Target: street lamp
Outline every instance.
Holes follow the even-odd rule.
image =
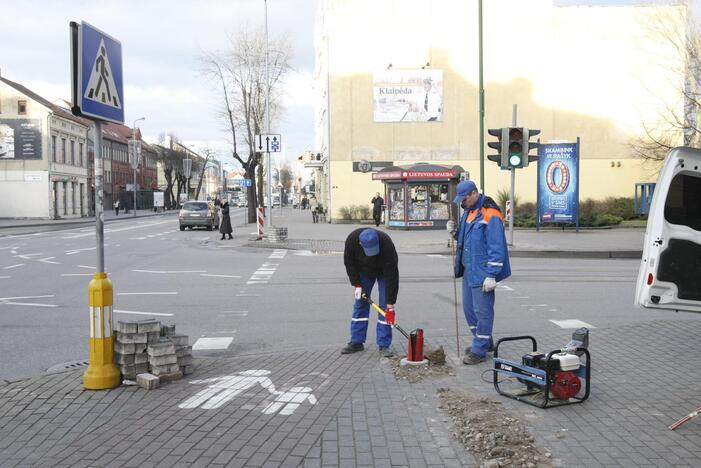
[[[134,173],[133,178],[133,191],[134,207],[133,205],[134,217],[138,216],[137,215],[137,195],[136,188],[137,184],[136,177],[136,172],[139,162],[139,156],[137,152],[136,127],[136,122],[146,120],[145,116],[135,120],[132,127],[133,145],[132,152],[133,156],[133,160],[132,165]]]

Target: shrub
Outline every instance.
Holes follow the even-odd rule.
[[[365,205],[351,205],[349,206],[344,206],[339,208],[339,212],[341,220],[354,220],[361,221],[371,219],[371,212],[369,207]]]
[[[504,214],[506,213],[506,202],[510,199],[509,190],[501,189],[497,191],[496,201],[497,203]],[[515,194],[514,201],[517,208],[519,205],[519,197]]]
[[[636,217],[634,210],[634,202],[632,198],[621,197],[617,198],[613,197],[608,197],[602,203],[601,201],[602,207],[601,212],[620,217],[623,219],[632,219]]]

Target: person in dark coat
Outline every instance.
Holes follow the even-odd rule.
[[[382,205],[385,203],[379,192],[377,192],[375,197],[372,198],[371,202],[373,205],[373,218],[377,227],[379,227],[381,221],[382,209]]]
[[[221,240],[224,240],[226,235],[229,235],[228,239],[233,239],[231,234],[233,231],[230,218],[229,207],[228,201],[224,201],[221,205],[221,222],[220,226],[219,231],[222,235]]]
[[[369,316],[369,303],[362,299],[363,294],[370,296],[374,286],[377,282],[379,295],[378,305],[386,311],[386,317],[379,316],[376,329],[376,337],[381,356],[390,357],[394,354],[390,347],[392,342],[392,326],[395,322],[395,303],[397,298],[399,285],[398,260],[396,249],[390,237],[385,233],[372,228],[359,228],[350,233],[345,242],[344,262],[350,283],[354,288],[354,296],[353,315],[351,321],[351,340],[341,351],[342,355],[364,350]]]

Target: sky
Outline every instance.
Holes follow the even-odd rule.
[[[243,26],[249,29],[264,28],[265,4],[263,0],[208,0],[204,1],[162,0],[104,0],[94,1],[72,0],[0,0],[0,72],[3,77],[20,83],[51,101],[70,98],[69,21],[87,22],[121,41],[123,53],[125,124],[131,127],[135,119],[147,117],[138,124],[146,141],[155,142],[161,132],[173,132],[185,144],[196,149],[208,146],[217,151],[219,160],[233,162],[223,122],[218,112],[221,99],[217,88],[200,73],[199,58],[203,51],[224,51],[232,38]],[[267,0],[269,36],[284,36],[292,45],[291,70],[284,85],[285,113],[279,122],[271,122],[271,133],[282,133],[284,159],[291,160],[306,150],[313,150],[314,138],[312,75],[314,64],[313,34],[317,0]]]

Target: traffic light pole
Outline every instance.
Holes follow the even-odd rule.
[[[508,245],[513,246],[514,230],[515,204],[515,178],[516,168],[511,166],[510,171],[510,178],[511,176],[510,185],[510,202],[509,225],[509,236]],[[516,127],[517,123],[517,104],[513,104],[512,119],[512,127]],[[528,142],[526,142],[526,148],[528,148]],[[527,151],[526,149],[526,158],[528,158]]]
[[[485,177],[484,168],[484,124],[485,108],[484,95],[483,72],[483,0],[478,0],[478,27],[479,59],[479,121],[480,143],[480,191],[484,194],[484,181]]]

